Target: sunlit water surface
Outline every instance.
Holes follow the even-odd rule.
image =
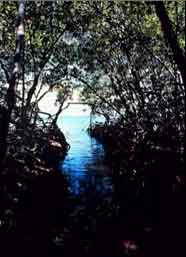
[[[92,192],[98,193],[102,195],[106,195],[112,193],[111,179],[109,175],[110,173],[109,167],[104,163],[104,150],[102,145],[94,139],[89,136],[87,132],[90,122],[89,116],[66,116],[59,119],[58,125],[62,130],[65,136],[67,141],[71,147],[64,161],[61,165],[61,169],[63,173],[67,176],[69,184],[69,188],[72,193],[76,194]]]

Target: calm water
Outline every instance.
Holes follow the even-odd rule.
[[[87,132],[87,129],[90,123],[90,119],[89,116],[67,116],[61,118],[58,123],[71,147],[65,160],[61,166],[62,172],[68,177],[71,193],[78,194],[88,192],[93,192],[101,194],[108,194],[112,192],[111,180],[109,176],[110,171],[108,167],[104,162],[104,150],[101,144],[94,139],[89,136]]]

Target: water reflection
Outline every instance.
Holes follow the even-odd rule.
[[[62,129],[65,135],[67,140],[71,146],[71,147],[65,160],[62,165],[62,170],[69,180],[70,186],[70,190],[75,194],[93,192],[101,194],[108,194],[112,191],[111,180],[109,176],[107,176],[110,172],[108,167],[104,163],[103,159],[104,155],[104,150],[101,144],[94,139],[89,137],[87,130],[89,123],[89,116],[74,117],[66,116],[59,121],[59,125]]]

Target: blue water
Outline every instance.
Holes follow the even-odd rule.
[[[58,124],[62,130],[65,136],[67,141],[71,147],[64,161],[61,165],[61,169],[63,173],[67,176],[69,184],[69,188],[72,193],[77,194],[84,193],[89,191],[98,193],[102,194],[106,194],[112,191],[109,167],[104,163],[104,150],[102,145],[88,135],[87,130],[90,124],[90,120],[89,116],[67,116],[59,119]]]

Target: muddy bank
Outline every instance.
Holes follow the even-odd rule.
[[[148,170],[152,167],[157,165],[167,165],[166,171],[165,169],[163,173],[164,174],[168,172],[170,176],[174,177],[178,176],[182,177],[183,173],[184,153],[183,136],[177,137],[172,130],[168,131],[156,132],[143,132],[137,133],[132,127],[128,126],[124,126],[118,123],[108,125],[106,124],[97,124],[90,129],[89,130],[90,136],[95,138],[99,141],[104,145],[106,154],[106,158],[111,161],[112,166],[112,160],[117,160],[117,163],[114,164],[121,172],[125,170],[129,173],[132,173],[131,169],[136,169],[137,174],[143,170]]]
[[[20,139],[18,134],[10,134],[10,141],[15,143],[9,145],[9,150],[4,169],[0,175],[0,249],[4,256],[12,256],[12,252],[16,257],[35,256],[41,257],[47,250],[47,246],[50,240],[52,231],[61,224],[65,222],[66,213],[68,212],[68,207],[66,202],[68,193],[66,180],[62,174],[57,170],[58,162],[64,159],[67,153],[69,146],[62,132],[57,127],[43,131],[36,127],[28,136],[24,138],[24,145],[20,145]]]

